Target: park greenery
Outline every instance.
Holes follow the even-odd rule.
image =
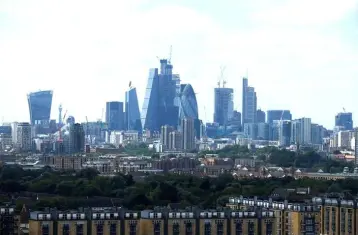
[[[229,175],[222,175],[216,178],[202,177],[197,177],[189,175],[150,175],[137,181],[130,175],[119,174],[113,177],[100,176],[95,169],[85,169],[78,172],[64,171],[55,171],[48,167],[41,170],[27,170],[14,166],[3,166],[0,170],[0,184],[1,200],[5,200],[4,195],[14,196],[19,207],[26,203],[33,208],[39,209],[47,207],[55,207],[62,210],[93,206],[110,206],[114,205],[136,210],[158,206],[166,206],[173,203],[182,207],[193,206],[205,208],[214,208],[218,206],[224,206],[230,196],[237,196],[242,195],[248,197],[256,196],[264,198],[269,196],[274,190],[287,188],[310,187],[313,195],[318,195],[330,192],[346,192],[352,195],[358,195],[358,180],[350,179],[335,181],[330,181],[307,179],[296,180],[290,177],[265,179],[236,179]]]

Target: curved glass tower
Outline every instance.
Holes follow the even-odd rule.
[[[185,84],[181,85],[180,101],[180,105],[179,118],[182,119],[187,118],[198,119],[198,107],[196,97],[194,90],[190,84]]]
[[[50,120],[51,109],[52,103],[53,91],[49,90],[47,91],[42,91],[29,93],[27,97],[28,98],[28,102],[30,114],[30,120],[32,125],[37,125],[48,124]]]

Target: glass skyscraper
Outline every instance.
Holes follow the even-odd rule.
[[[179,115],[180,119],[189,118],[194,119],[192,120],[198,119],[198,107],[195,93],[193,87],[189,84],[182,84],[181,86],[180,99],[180,106]]]
[[[177,79],[173,78],[172,70],[173,66],[165,58],[159,61],[161,65],[160,69],[160,73],[158,73],[158,69],[150,69],[150,71],[142,109],[141,118],[143,129],[147,129],[153,131],[159,131],[161,126],[168,125],[173,126],[177,126],[178,124],[179,107],[177,106],[175,102],[177,95]]]
[[[130,88],[130,90],[126,92],[125,97],[125,124],[126,124],[125,128],[128,130],[135,130],[139,132],[141,132],[142,129],[141,120],[139,107],[137,95],[136,88]]]
[[[353,124],[352,113],[348,112],[340,112],[342,113],[338,113],[335,117],[335,126],[337,127],[341,127],[345,130],[353,130]]]
[[[276,120],[292,120],[292,115],[290,111],[291,110],[268,110],[267,113],[267,121],[270,125],[271,124]]]
[[[257,121],[257,98],[256,93],[254,87],[252,87],[248,86],[248,79],[244,77],[243,80],[243,85],[242,90],[243,88],[242,95],[243,95],[242,102],[242,125],[243,127],[245,123],[256,123]]]
[[[48,125],[50,120],[51,109],[52,103],[53,91],[47,90],[49,91],[42,91],[29,93],[27,97],[28,98],[28,102],[30,115],[30,121],[32,125]]]
[[[108,125],[108,129],[111,131],[116,130],[124,130],[124,117],[123,106],[123,102],[113,101],[111,102],[107,102],[106,105],[106,121]]]
[[[214,106],[215,104],[214,111],[214,122],[219,124],[219,125],[223,126],[227,125],[229,120],[232,118],[233,114],[233,96],[234,90],[231,88],[226,88],[220,87],[214,89],[215,95]]]

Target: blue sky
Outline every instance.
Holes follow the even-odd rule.
[[[6,121],[29,121],[26,94],[31,91],[54,89],[52,117],[57,119],[59,103],[79,120],[100,118],[106,101],[123,100],[129,81],[138,88],[140,107],[142,103],[149,68],[158,66],[157,56],[162,57],[168,56],[170,44],[173,46],[172,57],[175,72],[180,74],[183,82],[190,82],[196,91],[202,119],[211,121],[213,116],[213,89],[217,83],[221,65],[226,66],[227,85],[235,89],[235,108],[241,110],[241,79],[248,69],[249,85],[256,87],[258,98],[258,106],[262,109],[291,109],[294,117],[311,117],[313,122],[332,128],[335,113],[345,109],[358,115],[358,93],[354,91],[358,84],[358,0],[317,0],[313,1],[303,0],[223,0],[219,1],[187,0],[133,0],[129,1],[107,0],[100,1],[88,0],[51,0],[0,0],[0,116]]]

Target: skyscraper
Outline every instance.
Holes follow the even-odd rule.
[[[46,91],[42,91],[29,93],[27,96],[29,108],[31,125],[37,125],[48,126],[50,120],[51,110],[52,103],[53,91],[48,90]]]
[[[257,112],[256,116],[257,118],[257,123],[262,123],[266,122],[266,113],[260,109],[258,109]]]
[[[123,102],[113,101],[111,102],[107,102],[106,105],[106,121],[108,125],[108,129],[111,131],[116,130],[124,130],[124,119],[123,106]]]
[[[177,105],[175,101],[177,97],[178,86],[178,82],[177,75],[173,78],[172,71],[173,67],[168,60],[164,59],[160,60],[160,64],[161,62],[160,74],[158,74],[158,69],[150,69],[150,71],[142,109],[141,118],[143,129],[147,129],[153,131],[159,131],[161,126],[166,125],[174,126],[178,126],[179,107]]]
[[[32,128],[30,124],[31,123],[17,123],[16,130],[16,146],[19,150],[24,151],[30,151],[32,148]]]
[[[183,144],[182,145],[183,150],[187,150],[188,151],[193,150],[196,148],[195,143],[195,135],[194,120],[191,118],[185,118],[181,120],[181,124],[182,140]]]
[[[286,147],[290,145],[291,143],[291,130],[292,132],[291,121],[289,120],[281,120],[283,121],[279,121],[279,145],[282,146]]]
[[[180,120],[184,118],[187,118],[198,119],[198,107],[195,93],[193,87],[189,84],[182,84],[181,86],[180,99],[179,116]]]
[[[134,130],[140,132],[141,132],[142,128],[141,122],[140,115],[138,100],[137,95],[136,88],[130,88],[130,90],[126,92],[125,97],[125,111],[126,119],[125,117],[126,127],[124,127],[128,130]]]
[[[270,124],[272,124],[274,120],[292,120],[292,113],[291,115],[290,110],[268,110],[267,113],[267,122]]]
[[[338,113],[335,117],[335,126],[338,127],[342,127],[343,130],[353,130],[353,124],[352,113],[350,112],[340,112],[342,113]]]
[[[227,125],[229,120],[233,117],[233,96],[234,90],[231,88],[219,87],[214,89],[215,95],[214,106],[215,104],[214,111],[214,122],[217,123],[222,126],[226,126]]]
[[[312,133],[311,118],[302,118],[294,120],[293,119],[291,126],[292,124],[291,133],[291,142],[297,144],[310,144],[313,142],[311,141]]]
[[[69,134],[68,139],[69,137],[68,148],[68,152],[71,154],[79,153],[84,152],[85,148],[85,134],[84,129],[82,125],[78,123],[74,124],[71,124],[69,130]]]
[[[254,87],[252,87],[248,86],[248,79],[244,77],[243,80],[243,85],[242,90],[243,88],[242,95],[243,95],[242,102],[242,125],[243,127],[245,123],[256,123],[257,121],[257,98],[256,93]]]

